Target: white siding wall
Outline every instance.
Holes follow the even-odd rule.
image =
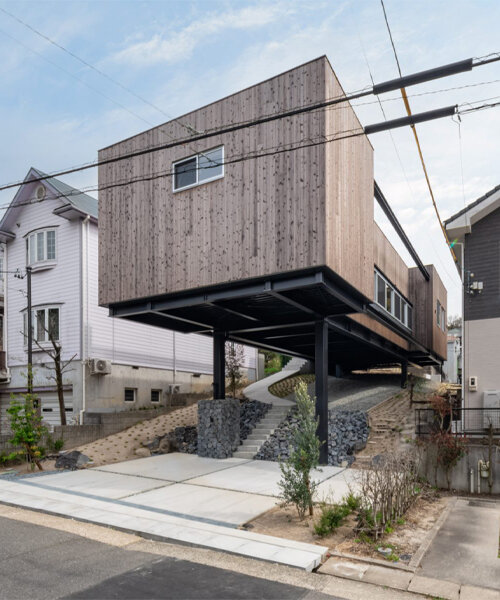
[[[32,276],[32,305],[60,303],[60,336],[64,360],[76,354],[77,360],[80,355],[80,259],[79,251],[80,243],[80,225],[53,214],[53,209],[61,205],[60,200],[48,200],[24,208],[19,216],[15,230],[16,239],[8,243],[7,262],[7,270],[26,269],[26,242],[24,236],[32,230],[44,227],[57,227],[56,240],[56,266],[46,270],[34,272]],[[7,336],[8,366],[26,365],[27,359],[22,332],[23,328],[23,311],[26,307],[26,279],[18,279],[11,273],[6,275],[7,287]],[[43,361],[44,354],[36,350],[34,345],[34,362]]]
[[[212,373],[212,341],[210,337],[192,334],[175,333],[175,366],[174,362],[174,333],[169,330],[109,317],[107,308],[98,307],[98,234],[96,225],[89,223],[88,240],[89,259],[88,264],[89,307],[88,328],[88,357],[109,359],[116,363],[172,369],[197,373]],[[245,346],[245,366],[252,369],[256,368],[256,351]]]

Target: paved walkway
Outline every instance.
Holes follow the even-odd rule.
[[[452,510],[422,561],[422,576],[447,580],[458,584],[480,586],[500,590],[500,561],[498,557],[500,528],[500,503],[479,499],[458,499]]]
[[[319,565],[328,548],[253,533],[236,528],[278,504],[280,471],[278,463],[235,459],[218,460],[176,453],[145,458],[81,471],[50,474],[30,478],[0,479],[0,502],[91,522],[140,533],[145,536],[178,541],[222,550],[311,570]],[[339,500],[347,491],[354,473],[335,467],[324,467],[313,476],[319,482],[318,493],[320,498],[330,496]]]

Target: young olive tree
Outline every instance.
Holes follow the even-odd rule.
[[[309,396],[306,382],[300,382],[295,389],[297,418],[297,424],[291,440],[289,457],[285,462],[280,462],[281,478],[278,484],[282,490],[281,495],[285,504],[295,504],[300,519],[304,518],[307,509],[310,515],[313,516],[313,500],[317,483],[311,480],[311,471],[318,467],[321,443],[317,435],[318,420],[315,416],[315,400]]]

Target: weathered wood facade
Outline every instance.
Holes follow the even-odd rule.
[[[252,319],[265,325],[296,326],[295,330],[267,336],[245,333],[244,341],[302,356],[314,356],[314,341],[298,342],[310,334],[309,322],[337,315],[343,319],[331,324],[342,338],[331,355],[335,364],[349,353],[349,367],[358,356],[364,365],[410,360],[413,349],[432,354],[436,364],[446,356],[445,335],[429,337],[420,323],[413,333],[389,316],[370,309],[374,302],[374,269],[378,269],[415,308],[415,313],[432,311],[435,290],[446,306],[446,293],[435,273],[428,283],[417,270],[415,277],[374,221],[373,148],[365,135],[350,136],[346,133],[361,132],[361,125],[348,102],[269,122],[108,164],[99,168],[99,267],[99,301],[116,315],[173,328],[176,319],[183,331],[209,332],[222,327],[238,340]],[[342,89],[326,57],[322,57],[100,151],[100,161],[168,143],[172,139],[186,139],[190,136],[181,123],[205,132],[343,95]],[[173,191],[172,172],[174,162],[219,146],[224,146],[224,177],[180,191]],[[243,308],[230,297],[209,296],[216,290],[237,290],[256,281],[252,299],[240,292],[246,303]],[[285,275],[297,278],[303,273],[313,278],[306,284],[309,296],[298,297],[299,280],[283,282]],[[322,296],[326,277],[337,301]],[[365,343],[364,352],[356,352],[353,343]],[[279,293],[273,286],[278,280],[282,281]],[[265,307],[276,301],[266,315]],[[376,339],[377,351],[370,353]],[[224,318],[221,303],[228,312]],[[186,300],[190,294],[200,298]]]

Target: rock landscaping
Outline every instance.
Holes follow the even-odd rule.
[[[367,414],[361,411],[351,411],[343,410],[339,411],[334,409],[329,411],[328,461],[329,464],[335,466],[341,466],[346,463],[350,466],[355,460],[354,452],[362,450],[366,445],[369,431]]]
[[[73,451],[60,454],[56,460],[55,467],[58,469],[74,470],[85,467],[86,464],[90,462],[89,457],[74,449]]]
[[[354,452],[362,449],[366,444],[369,430],[367,415],[361,411],[339,411],[334,409],[329,411],[329,441],[328,446],[329,464],[335,466],[350,465],[355,461]],[[290,441],[297,423],[296,412],[292,409],[286,418],[263,445],[254,458],[261,460],[277,461],[287,459],[289,454]]]
[[[240,400],[233,398],[204,400],[198,402],[198,445],[197,454],[202,457],[219,458],[229,458],[238,447],[240,443]]]
[[[271,407],[271,404],[264,403],[256,400],[243,400],[240,405],[240,439],[241,441],[245,440],[258,423],[267,413]]]

